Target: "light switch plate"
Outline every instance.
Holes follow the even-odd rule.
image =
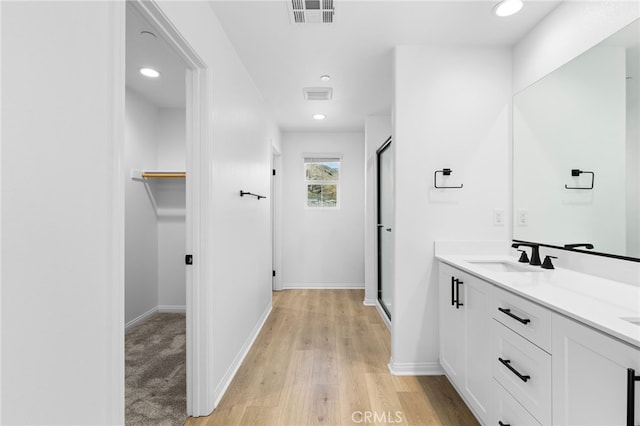
[[[519,226],[528,226],[528,217],[529,213],[527,209],[520,209],[519,208],[517,217],[518,225]]]

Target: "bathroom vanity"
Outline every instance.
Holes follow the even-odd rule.
[[[627,425],[640,423],[640,395],[635,396],[640,370],[640,288],[635,286],[559,268],[548,270],[522,263],[507,256],[439,255],[440,362],[448,377],[481,423],[495,425]]]

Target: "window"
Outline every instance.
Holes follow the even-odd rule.
[[[340,158],[314,157],[305,157],[304,160],[306,195],[306,206],[310,208],[337,208],[339,203],[340,169]]]

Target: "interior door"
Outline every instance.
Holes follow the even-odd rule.
[[[377,150],[377,202],[378,268],[378,301],[391,321],[392,316],[393,288],[393,232],[394,214],[393,205],[394,176],[393,169],[393,154],[391,137]]]

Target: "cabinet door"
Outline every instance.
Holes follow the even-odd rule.
[[[446,372],[449,377],[457,386],[462,387],[462,382],[464,363],[464,306],[458,306],[454,303],[457,296],[455,279],[460,277],[460,272],[446,264],[440,263],[439,285],[439,323],[440,345],[440,364]],[[462,290],[463,285],[457,286]]]
[[[553,328],[552,341],[553,425],[627,425],[627,368],[636,369],[636,374],[640,374],[640,350],[555,313],[552,319]],[[640,389],[636,389],[634,425],[640,423]],[[636,382],[635,386],[640,388],[640,383]]]
[[[465,329],[465,361],[464,390],[469,404],[484,423],[488,425],[490,418],[492,386],[491,353],[491,333],[493,320],[490,313],[491,303],[491,290],[492,286],[488,283],[477,278],[467,275],[464,279],[461,301],[464,305]]]

